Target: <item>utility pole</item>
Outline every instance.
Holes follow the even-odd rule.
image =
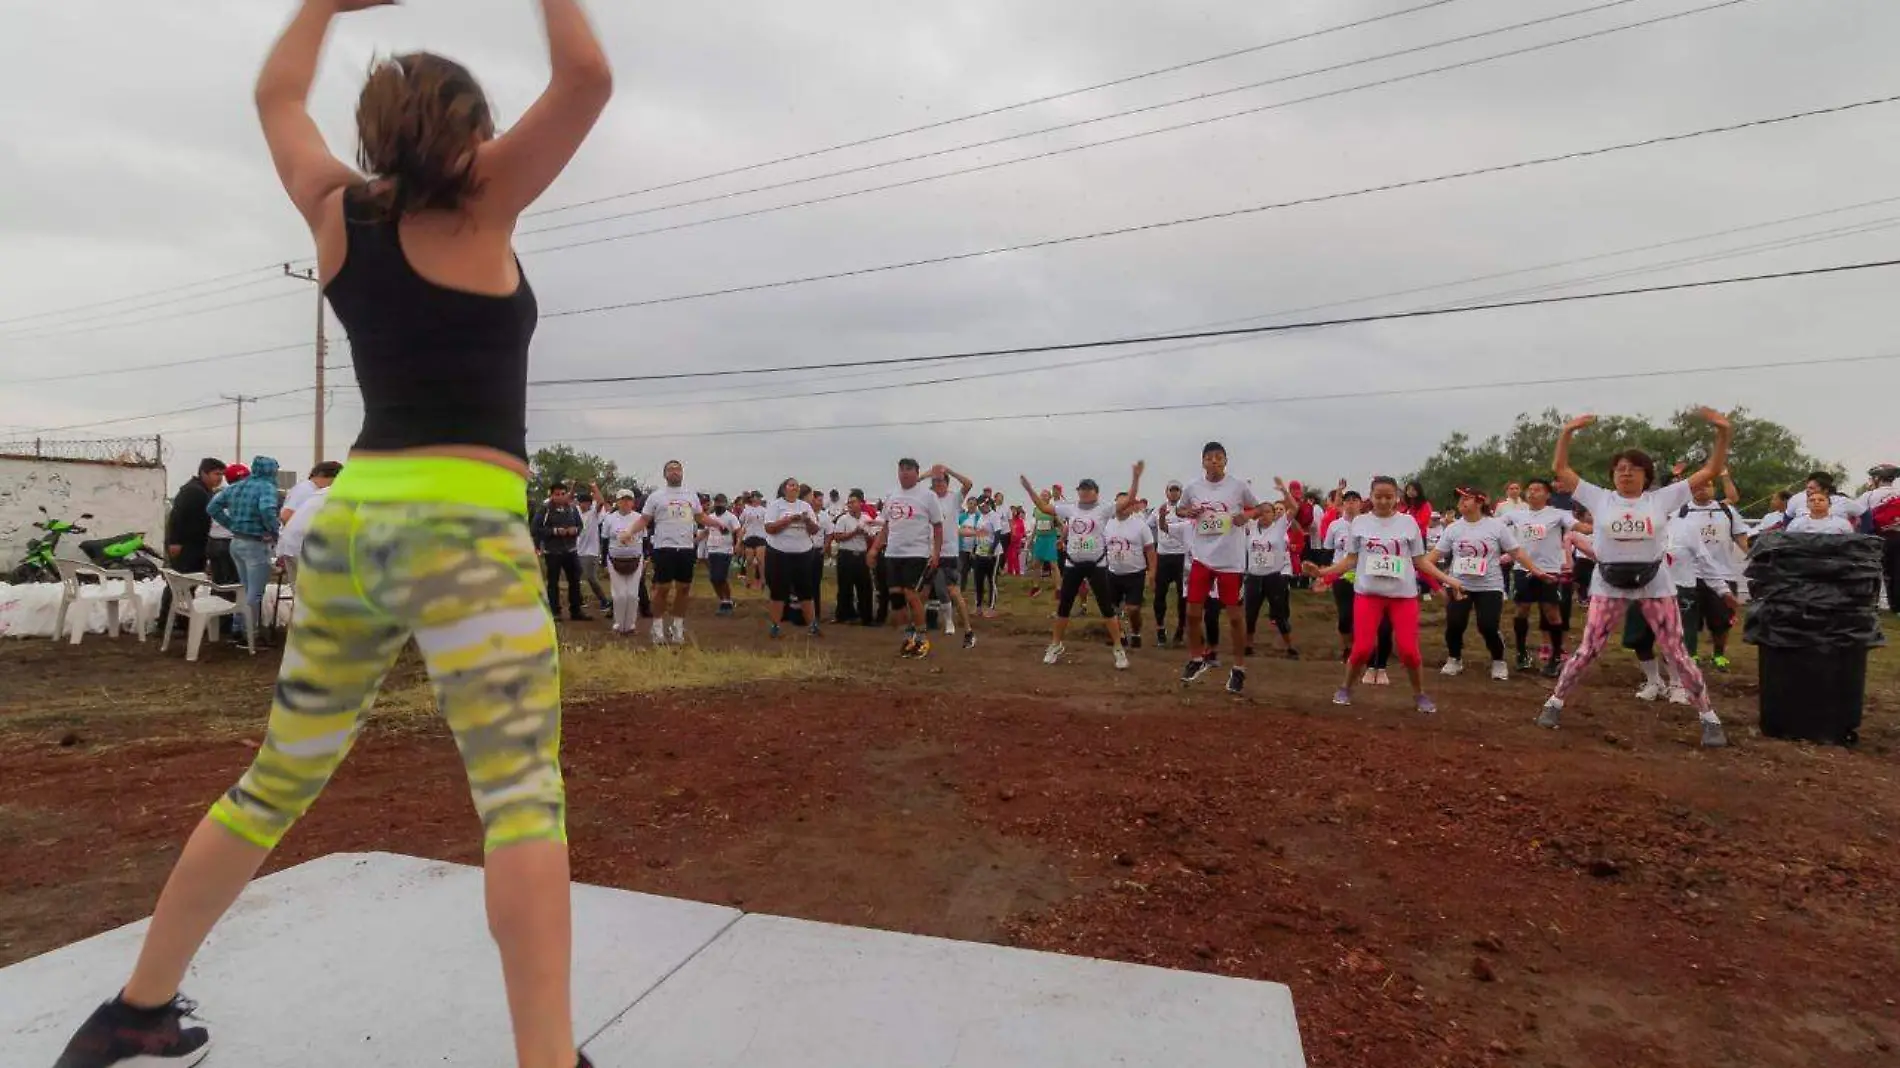
[[[234,462],[245,463],[243,445],[243,430],[244,408],[246,403],[257,400],[256,396],[236,395],[221,395],[223,399],[234,402],[237,406],[236,419],[236,436]]]
[[[315,362],[314,450],[313,464],[325,462],[326,382],[327,343],[325,324],[325,305],[320,278],[315,267],[302,271],[296,271],[287,263],[282,266],[286,276],[307,281],[317,286]]]

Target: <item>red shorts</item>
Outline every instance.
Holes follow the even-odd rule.
[[[1215,571],[1196,559],[1191,565],[1186,596],[1187,604],[1202,605],[1207,601],[1210,590],[1217,589],[1220,602],[1225,607],[1233,607],[1241,605],[1242,574],[1238,572]]]

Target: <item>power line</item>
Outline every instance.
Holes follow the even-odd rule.
[[[622,383],[722,377],[765,373],[948,362],[1011,355],[1021,355],[1273,333],[1424,318],[1709,288],[1727,285],[1836,274],[1900,266],[1899,258],[1616,290],[1480,304],[1471,304],[1338,318],[1252,326],[945,354],[762,368],[713,370],[622,376],[608,376],[530,381],[530,386]]]
[[[783,189],[965,152],[1092,125],[1325,74],[1623,6],[1636,0],[1610,0],[1554,15],[1219,90],[1200,93],[1158,103],[952,147],[592,219],[546,226],[523,232],[522,237],[584,227]],[[1201,126],[1474,66],[1732,6],[1750,0],[1723,0],[1703,7],[1430,69],[1104,140],[894,183],[668,227],[536,249],[534,253],[557,251],[797,208],[994,169]]]
[[[1899,94],[1822,108],[1507,163],[1199,215],[1032,242],[741,286],[545,313],[544,320],[662,305],[789,287],[1046,248],[1227,219],[1506,172],[1785,123],[1895,102]]]
[[[56,324],[48,324],[42,327],[30,327],[21,332],[0,334],[0,342],[11,340],[31,340],[43,337],[59,336],[69,327],[158,308],[172,308],[182,301],[193,301],[272,283],[278,279],[272,275],[222,286],[203,293],[172,297],[165,300],[109,311],[97,312]],[[60,331],[51,333],[42,333],[38,331]]]
[[[72,312],[83,311],[144,298],[174,293],[244,277],[261,271],[277,269],[281,261],[275,261],[270,264],[207,279],[131,294],[126,296],[95,301],[44,311],[0,319],[0,327],[45,318],[62,316]]]
[[[0,337],[0,343],[24,341],[39,341],[192,317],[219,311],[282,299],[298,294],[294,292],[282,292],[214,305],[114,323],[57,330],[52,332],[15,335]]]
[[[525,213],[524,218],[540,217],[739,174],[873,144],[917,133],[929,131],[1181,71],[1320,37],[1443,6],[1456,0],[1433,0],[1391,12],[1151,70],[1136,74],[891,132],[839,143],[820,148],[616,194]]]
[[[36,428],[26,433],[41,434],[99,427],[166,417],[220,408],[230,403],[230,399],[224,398],[212,402],[140,415],[120,417],[68,425]],[[245,397],[246,402],[271,399],[292,395],[310,390],[311,385],[293,389],[258,395],[249,395]]]
[[[109,377],[115,375],[153,371],[205,364],[249,357],[312,348],[312,342],[295,343],[199,357],[186,358],[157,363],[136,365],[128,367],[99,369],[30,378],[4,380],[0,385],[23,385]]]

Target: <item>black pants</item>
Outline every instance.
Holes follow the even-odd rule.
[[[1884,563],[1888,610],[1896,614],[1900,614],[1900,532],[1881,534],[1885,544]]]
[[[807,582],[810,592],[810,598],[800,598],[807,613],[808,623],[818,623],[822,617],[822,591],[825,556],[824,549],[814,548],[807,553],[806,565],[809,576]]]
[[[1165,634],[1169,603],[1168,590],[1171,586],[1175,592],[1173,602],[1176,607],[1176,625],[1174,636],[1177,641],[1181,638],[1185,625],[1187,610],[1185,598],[1185,586],[1187,555],[1174,555],[1158,556],[1153,601],[1157,632]]]
[[[544,553],[544,565],[550,611],[558,617],[559,613],[561,577],[566,576],[570,616],[577,617],[582,614],[581,571],[579,554],[575,551],[549,551]]]
[[[837,556],[837,592],[835,604],[837,622],[860,622],[867,626],[874,626],[876,611],[872,598],[872,577],[865,552],[840,551]]]
[[[785,603],[795,598],[800,602],[806,622],[814,622],[818,619],[817,608],[816,576],[812,567],[812,558],[819,555],[814,551],[799,553],[784,552],[768,547],[764,569],[770,600],[776,603]]]
[[[1267,606],[1270,621],[1282,636],[1291,635],[1290,591],[1292,577],[1282,574],[1260,576],[1250,575],[1246,577],[1244,604],[1248,639],[1250,643],[1256,630],[1262,604]]]
[[[993,555],[972,555],[966,574],[973,570],[978,609],[993,608],[996,602],[997,583],[996,576],[998,558]]]
[[[1100,561],[1077,563],[1072,561],[1064,572],[1058,600],[1057,615],[1064,619],[1069,618],[1082,586],[1087,583],[1103,618],[1112,618],[1116,615],[1114,602],[1111,595],[1107,565]]]
[[[208,540],[206,549],[205,570],[214,583],[225,585],[236,584],[239,580],[239,575],[234,561],[231,555],[231,538],[213,538]]]
[[[1505,648],[1500,629],[1505,594],[1501,591],[1471,591],[1461,598],[1452,599],[1447,606],[1446,639],[1449,655],[1453,659],[1462,659],[1464,635],[1472,615],[1476,611],[1479,632],[1489,653],[1494,661],[1503,659]]]
[[[874,580],[876,603],[876,612],[873,624],[881,626],[889,620],[892,604],[891,576],[892,570],[888,557],[880,556],[875,569]]]

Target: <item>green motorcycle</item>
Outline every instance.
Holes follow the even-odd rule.
[[[56,563],[56,549],[62,537],[70,533],[79,534],[88,532],[74,521],[53,519],[45,507],[41,506],[39,510],[45,518],[33,524],[34,528],[45,532],[27,544],[23,560],[9,573],[8,582],[15,585],[60,581]],[[81,521],[94,518],[89,512],[79,516]]]

